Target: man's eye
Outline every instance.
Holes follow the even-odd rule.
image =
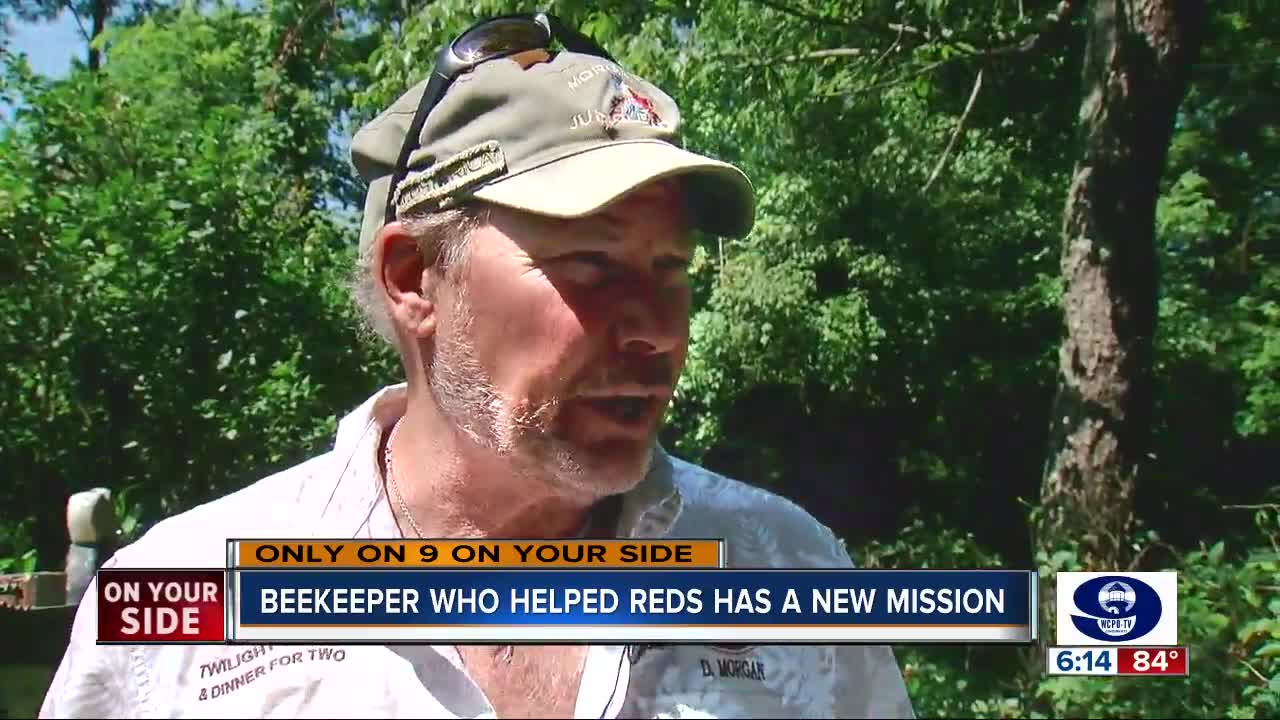
[[[564,256],[560,259],[572,262],[585,264],[592,267],[604,268],[610,265],[611,261],[606,253],[598,252],[578,252]]]
[[[687,271],[691,263],[691,259],[680,256],[665,256],[658,259],[655,263],[658,270],[664,272],[682,272]]]
[[[613,270],[614,264],[606,253],[598,252],[577,252],[561,256],[555,259],[554,264],[558,269],[562,273],[575,283],[587,285],[593,285],[601,283],[609,277]]]
[[[627,273],[626,266],[604,252],[583,251],[566,254],[555,258],[553,264],[562,276],[577,284],[596,286],[602,285]],[[654,262],[654,272],[661,277],[663,282],[682,281],[686,276],[690,262],[688,258],[676,255],[658,257]]]

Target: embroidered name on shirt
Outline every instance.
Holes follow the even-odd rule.
[[[744,679],[764,682],[767,678],[764,664],[757,660],[725,658],[716,660],[715,665],[705,659],[699,660],[704,677],[711,677]]]

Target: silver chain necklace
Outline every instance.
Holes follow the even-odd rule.
[[[426,538],[424,534],[405,501],[399,485],[393,459],[393,448],[394,440],[401,426],[402,420],[397,420],[388,438],[386,449],[386,474],[391,486],[396,501],[401,511],[408,521],[419,539]]]
[[[388,438],[385,452],[386,456],[385,472],[397,505],[419,539],[425,539],[425,534],[415,519],[406,502],[398,482],[393,456],[393,447],[395,438],[401,426],[403,418],[397,420],[390,433]],[[594,514],[589,512],[587,518],[582,527],[576,535],[575,538],[585,538],[592,527]]]
[[[396,422],[389,434],[385,451],[386,455],[385,472],[396,502],[402,513],[419,539],[425,538],[425,534],[417,522],[405,501],[398,482],[393,456],[393,446],[395,438],[401,426],[402,419]],[[495,656],[507,665],[511,665],[514,654],[514,645],[507,645],[497,646]],[[588,518],[577,537],[584,538],[592,526],[592,518],[589,512]],[[465,655],[461,652],[461,648],[457,648],[460,660],[466,665]]]

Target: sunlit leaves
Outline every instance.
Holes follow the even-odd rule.
[[[338,108],[326,105],[328,88],[341,80],[300,74],[286,64],[278,40],[289,31],[287,27],[274,27],[266,16],[229,11],[190,13],[111,32],[110,60],[96,77],[76,72],[63,82],[43,83],[12,67],[7,82],[19,88],[29,107],[0,138],[0,191],[14,200],[0,208],[0,269],[24,268],[0,288],[0,306],[11,321],[0,327],[6,362],[0,377],[7,399],[3,451],[7,464],[28,468],[0,492],[19,518],[43,513],[60,525],[61,494],[98,484],[133,488],[129,512],[141,526],[226,492],[323,448],[335,414],[366,397],[387,365],[358,344],[343,289],[356,235],[324,206],[330,178],[347,172],[329,146],[327,128]],[[322,27],[295,36],[294,54],[341,44]]]

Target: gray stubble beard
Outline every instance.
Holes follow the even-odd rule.
[[[434,353],[428,372],[430,391],[442,415],[472,443],[511,462],[520,477],[543,480],[563,489],[588,490],[592,487],[587,469],[576,459],[574,450],[552,435],[552,428],[561,404],[559,399],[547,400],[532,406],[513,408],[497,389],[488,373],[476,357],[471,336],[475,318],[467,298],[464,283],[456,283],[451,326],[447,332],[437,334]]]

